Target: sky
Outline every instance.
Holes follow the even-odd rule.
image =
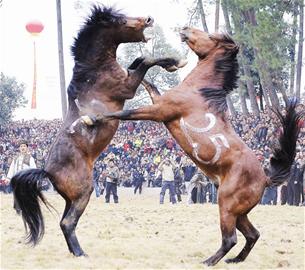
[[[15,119],[29,119],[33,118],[44,119],[48,119],[61,118],[61,108],[58,63],[57,45],[56,0],[2,0],[2,6],[0,9],[0,36],[1,40],[0,45],[0,71],[9,76],[14,76],[19,82],[23,82],[26,87],[24,95],[29,102],[25,108],[18,109],[15,114]],[[151,16],[155,19],[155,23],[159,24],[163,29],[171,44],[178,49],[182,46],[180,39],[173,29],[178,26],[182,26],[187,24],[187,9],[191,4],[193,0],[182,0],[178,1],[170,0],[104,0],[100,3],[107,5],[114,5],[128,15],[133,16]],[[74,64],[70,52],[70,47],[77,32],[89,11],[91,3],[99,3],[96,1],[90,1],[80,0],[81,6],[79,9],[76,0],[62,0],[62,14],[64,49],[65,72],[66,86],[67,87],[71,78],[73,66]],[[40,20],[44,25],[44,29],[39,36],[35,38],[36,45],[37,65],[37,109],[34,110],[30,109],[30,103],[33,84],[33,37],[26,31],[25,27],[26,23],[33,20]],[[181,71],[180,75],[182,78],[196,65],[196,56],[189,54],[189,64]],[[207,11],[207,18],[209,29],[213,29],[214,15],[214,10]]]

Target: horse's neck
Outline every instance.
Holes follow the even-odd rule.
[[[184,80],[183,83],[185,83],[199,89],[203,88],[207,88],[222,89],[223,87],[223,75],[220,73],[216,73],[215,67],[214,63],[210,60],[199,60],[199,61],[196,66]]]

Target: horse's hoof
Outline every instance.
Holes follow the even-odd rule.
[[[177,65],[175,65],[168,67],[164,68],[169,72],[173,72],[176,71],[180,68],[184,67],[188,62],[187,60],[183,59],[181,61],[180,59]]]
[[[211,259],[208,259],[202,262],[202,263],[208,266],[212,266],[216,264],[214,263],[213,263]]]
[[[181,68],[187,65],[188,61],[185,59],[181,59],[183,60],[180,60],[177,66],[179,68]]]
[[[95,125],[94,124],[94,120],[93,122],[92,118],[87,115],[83,116],[81,116],[81,122],[89,126]]]
[[[178,70],[179,68],[175,65],[165,68],[168,72],[173,72]]]
[[[86,253],[81,250],[82,251],[78,251],[74,253],[75,252],[72,252],[74,256],[78,257],[79,258],[89,258],[89,257]]]
[[[234,258],[226,259],[225,262],[228,263],[237,263],[242,262],[242,259],[236,257]]]

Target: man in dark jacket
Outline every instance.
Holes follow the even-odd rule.
[[[303,181],[303,173],[301,169],[301,161],[297,160],[293,165],[291,169],[291,173],[287,188],[287,202],[289,205],[293,205],[297,206],[299,205],[301,201],[301,197],[303,197],[302,183]]]
[[[143,193],[142,192],[142,187],[143,183],[145,180],[142,172],[141,169],[136,170],[136,168],[133,173],[133,178],[134,188],[135,186],[134,190],[134,194],[136,194],[137,190],[139,190],[139,194]]]

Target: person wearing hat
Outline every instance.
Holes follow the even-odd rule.
[[[28,145],[29,144],[25,141],[21,141],[19,144],[19,152],[13,159],[11,163],[8,171],[7,178],[10,181],[15,174],[20,171],[31,168],[36,168],[35,160],[34,159],[29,152]],[[16,203],[15,198],[14,201],[14,207],[18,214],[20,210]]]

